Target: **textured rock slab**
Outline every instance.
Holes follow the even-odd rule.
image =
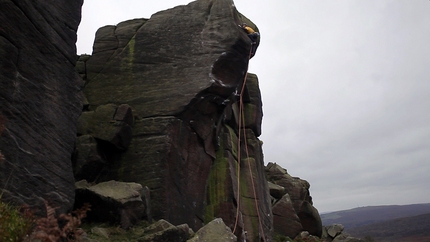
[[[46,200],[52,207],[57,207],[64,212],[72,207],[74,196],[74,182],[70,159],[73,149],[76,136],[76,121],[82,110],[82,95],[80,90],[83,84],[81,79],[74,69],[76,58],[76,33],[80,18],[82,0],[72,1],[63,0],[55,1],[17,1],[5,0],[0,3],[1,8],[0,21],[0,118],[5,126],[0,138],[0,148],[6,159],[0,165],[0,186],[3,190],[3,199],[8,199],[17,203],[43,207],[42,200]]]
[[[143,188],[139,183],[128,183],[113,181],[104,182],[91,186],[84,180],[76,183],[76,206],[79,206],[85,203],[91,204],[91,210],[88,214],[88,220],[101,221],[119,222],[122,228],[128,228],[143,218],[145,214],[146,207],[144,202],[141,197]]]

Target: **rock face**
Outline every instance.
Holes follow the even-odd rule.
[[[33,207],[43,204],[43,199],[53,207],[58,207],[63,211],[72,208],[74,197],[74,181],[70,158],[73,151],[76,137],[76,122],[82,110],[82,80],[74,69],[76,61],[76,31],[80,21],[82,0],[72,1],[63,0],[55,1],[17,1],[5,0],[0,3],[1,8],[0,21],[0,128],[0,149],[5,159],[0,165],[0,186],[2,190],[2,198],[21,204],[25,203]]]
[[[277,233],[293,238],[300,232],[304,230],[300,220],[295,211],[291,200],[289,194],[285,194],[281,199],[277,200],[272,209],[273,214],[274,230]]]
[[[249,73],[246,78],[251,42],[246,34],[238,25],[245,22],[257,30],[254,24],[237,12],[231,0],[199,0],[184,6],[180,6],[154,14],[150,19],[136,19],[120,23],[116,26],[104,26],[97,31],[92,56],[81,56],[76,69],[86,80],[84,91],[87,101],[84,112],[79,120],[78,143],[74,162],[75,174],[92,182],[115,180],[139,183],[151,189],[152,213],[155,219],[163,218],[174,224],[187,224],[195,230],[219,216],[240,240],[259,241],[259,236],[271,240],[272,222],[269,190],[265,178],[261,142],[257,139],[261,132],[262,107],[257,77]],[[123,119],[115,119],[121,106]],[[241,95],[243,105],[238,104]],[[83,167],[91,167],[90,173]],[[132,113],[133,120],[128,119]]]
[[[273,213],[274,216],[275,232],[284,235],[294,238],[302,231],[307,231],[312,235],[321,237],[322,231],[322,224],[321,219],[317,210],[312,204],[312,198],[309,192],[310,184],[306,181],[288,174],[286,170],[275,163],[269,162],[266,168],[266,175],[268,180],[272,183],[285,188],[286,195],[279,199],[274,198]],[[273,190],[272,194],[279,194],[279,191]]]

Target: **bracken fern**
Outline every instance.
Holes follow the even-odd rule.
[[[83,231],[80,227],[82,219],[86,217],[86,213],[90,210],[90,205],[86,204],[81,208],[76,210],[71,213],[66,214],[62,214],[57,217],[55,215],[55,208],[51,207],[45,201],[45,205],[47,213],[47,218],[39,218],[36,222],[37,226],[35,231],[32,235],[31,238],[37,239],[46,242],[69,241],[80,241]]]

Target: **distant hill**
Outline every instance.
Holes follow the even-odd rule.
[[[375,223],[348,229],[345,231],[356,237],[364,238],[366,236],[382,242],[385,241],[401,241],[405,242],[409,241],[418,242],[430,242],[430,213],[416,216],[401,218]]]
[[[339,211],[323,214],[320,215],[324,226],[330,225],[336,223],[343,224],[347,232],[352,228],[366,225],[395,219],[415,216],[430,213],[430,202],[425,204],[399,205],[373,206],[360,207],[348,210]]]

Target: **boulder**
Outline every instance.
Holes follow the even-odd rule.
[[[323,228],[323,232],[321,237],[324,241],[333,242],[365,242],[362,239],[353,237],[344,231],[344,226],[341,224],[331,224],[333,225],[325,226]]]
[[[76,32],[81,18],[82,0],[72,1],[63,0],[55,1],[19,1],[5,0],[1,2],[0,55],[0,126],[5,126],[1,133],[0,149],[5,158],[0,165],[0,186],[2,190],[2,198],[18,204],[25,204],[44,211],[44,201],[61,212],[66,212],[72,208],[74,200],[74,181],[70,158],[72,154],[76,137],[76,122],[82,110],[82,80],[74,68],[77,59],[75,43],[77,38]]]
[[[308,231],[313,235],[320,237],[322,232],[322,223],[318,210],[313,206],[311,202],[307,201],[303,201],[300,210],[297,214],[300,219],[302,225],[304,229]]]
[[[225,224],[221,218],[217,218],[210,222],[206,225],[197,231],[193,237],[190,239],[186,241],[189,242],[214,242],[223,241],[227,242],[229,241],[233,242],[237,241],[237,240],[236,236],[232,233],[231,229],[227,226]]]
[[[164,220],[160,220],[155,223],[144,229],[146,235],[138,239],[137,241],[142,242],[163,242],[167,241],[172,242],[185,242],[190,236],[190,229],[187,224],[183,224],[178,226],[175,226],[168,222]]]
[[[144,218],[145,215],[146,205],[141,196],[143,189],[141,185],[137,183],[127,183],[114,181],[110,181],[92,185],[91,185],[84,180],[76,183],[76,206],[79,207],[86,203],[91,204],[91,211],[88,212],[87,219],[91,221],[96,221],[103,222],[108,221],[114,223],[119,223],[123,229],[128,228]]]
[[[174,224],[186,224],[196,230],[219,216],[233,230],[236,226],[235,235],[242,239],[245,230],[250,241],[256,241],[265,236],[269,241],[273,230],[269,190],[264,173],[264,166],[261,143],[258,137],[261,133],[262,111],[261,98],[257,76],[252,74],[246,75],[251,47],[251,40],[238,25],[245,22],[258,31],[254,24],[238,12],[231,0],[198,0],[186,5],[159,12],[146,19],[129,20],[114,26],[104,26],[97,31],[92,55],[80,57],[79,73],[86,78],[84,93],[88,102],[79,122],[79,135],[92,135],[99,144],[113,143],[110,122],[113,108],[123,104],[130,105],[134,121],[131,127],[131,140],[126,149],[110,149],[106,147],[101,149],[106,162],[102,172],[97,176],[97,181],[118,180],[142,184],[151,190],[152,214],[155,219],[164,219]],[[239,131],[242,135],[240,156],[237,151]],[[239,112],[243,105],[243,114]],[[255,206],[255,199],[260,202]]]
[[[269,162],[265,168],[268,181],[280,186],[284,187],[290,198],[296,214],[299,218],[304,230],[315,236],[320,237],[322,233],[322,224],[321,219],[317,210],[312,204],[312,198],[309,191],[310,185],[308,182],[299,178],[290,176],[285,169],[275,163]]]
[[[338,235],[343,232],[344,228],[345,227],[341,224],[334,224],[327,227],[327,233],[330,237],[334,238]]]

